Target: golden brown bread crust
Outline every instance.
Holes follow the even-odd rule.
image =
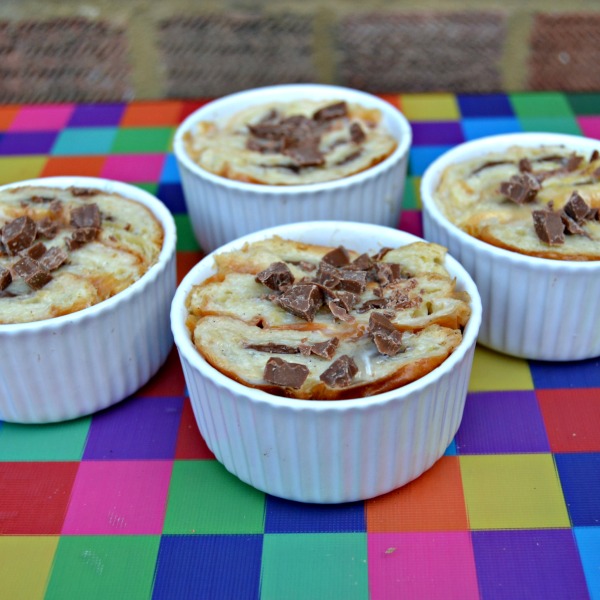
[[[0,267],[11,274],[12,282],[0,291],[0,323],[22,323],[46,319],[73,313],[98,303],[117,294],[139,279],[157,260],[162,247],[164,234],[162,227],[151,211],[141,204],[117,194],[79,188],[36,187],[13,188],[0,192],[0,226],[3,232],[0,243]],[[50,279],[38,289],[32,286],[19,274],[16,266],[26,249],[11,243],[10,235],[4,235],[10,228],[6,225],[24,217],[35,223],[36,233],[32,244],[43,244],[44,251],[63,252],[67,259],[57,266],[45,261],[42,255],[37,262],[48,267],[41,269]],[[91,227],[89,232],[77,220],[78,209],[97,206],[99,227]],[[83,241],[76,241],[78,233],[84,232]]]
[[[368,396],[400,387],[421,377],[442,363],[462,340],[462,331],[470,316],[469,295],[455,289],[455,284],[443,267],[445,249],[437,245],[420,242],[383,252],[381,257],[359,257],[356,252],[348,251],[348,263],[334,268],[333,279],[322,279],[331,276],[331,269],[324,265],[334,248],[306,244],[275,237],[245,246],[238,251],[216,255],[217,274],[192,289],[187,299],[188,323],[196,348],[212,366],[236,381],[277,395],[306,399],[335,400]],[[303,381],[282,384],[268,378],[267,362],[274,357],[286,361],[307,375]],[[285,300],[292,290],[314,286],[322,306],[315,309],[288,309]],[[349,357],[357,371],[339,382],[329,378],[325,372],[342,357]],[[280,287],[264,275],[280,264],[277,272],[286,274]],[[346,286],[354,286],[356,278],[365,280],[361,290],[348,297]],[[335,348],[329,352],[310,351],[329,344]],[[362,270],[362,275],[347,275]],[[336,274],[343,278],[336,283]]]

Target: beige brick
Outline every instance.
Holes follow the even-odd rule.
[[[594,91],[600,90],[600,13],[578,13],[548,14],[535,14],[531,33],[530,56],[528,74],[528,84],[531,89],[543,90]]]
[[[441,12],[405,13],[373,13],[349,16],[340,21],[337,26],[336,43],[339,54],[339,80],[345,85],[376,92],[412,92],[440,90],[458,92],[483,92],[499,90],[502,86],[500,61],[506,34],[506,20],[502,12],[490,11],[464,12],[453,13]]]

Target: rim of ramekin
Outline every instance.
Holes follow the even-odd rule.
[[[237,92],[209,102],[190,114],[178,127],[174,135],[173,146],[175,156],[187,169],[196,175],[213,183],[237,191],[248,193],[257,192],[261,194],[301,194],[318,188],[323,191],[350,186],[375,176],[400,160],[407,155],[412,143],[412,130],[409,122],[401,111],[388,102],[366,92],[345,87],[324,84],[307,83],[303,84],[284,84],[251,89]],[[185,148],[183,137],[199,121],[212,119],[211,115],[216,111],[223,110],[223,114],[216,117],[229,116],[247,106],[280,100],[297,98],[301,96],[310,97],[311,92],[318,92],[321,97],[329,93],[333,99],[339,98],[378,109],[389,118],[396,121],[402,133],[394,152],[376,165],[358,173],[336,180],[296,185],[281,185],[257,184],[237,181],[214,174],[202,168],[190,158]]]
[[[600,270],[600,261],[576,261],[544,258],[531,256],[497,247],[469,235],[448,219],[441,211],[433,197],[433,193],[438,185],[443,170],[450,165],[467,160],[488,152],[499,152],[515,145],[533,146],[544,145],[563,145],[578,150],[587,150],[600,149],[600,141],[576,135],[542,132],[523,132],[487,136],[459,144],[438,157],[429,166],[423,174],[420,187],[423,212],[427,214],[463,245],[469,246],[476,252],[502,259],[519,267],[539,270],[545,268],[554,272],[591,271]]]
[[[93,318],[113,310],[115,306],[133,296],[143,293],[159,276],[176,251],[176,226],[172,215],[166,206],[156,197],[142,189],[123,182],[102,178],[79,176],[57,176],[37,178],[13,182],[0,186],[0,192],[9,189],[31,186],[45,186],[65,189],[72,186],[94,188],[110,193],[117,193],[127,198],[138,202],[148,208],[161,224],[164,234],[162,247],[157,260],[139,279],[122,291],[107,299],[84,309],[68,314],[41,320],[22,323],[0,324],[0,335],[16,334],[60,327],[65,324],[73,324]]]
[[[341,411],[349,409],[364,409],[404,400],[434,384],[464,360],[469,349],[475,345],[481,323],[482,313],[481,299],[474,282],[466,270],[450,255],[446,254],[446,267],[456,277],[459,288],[468,292],[471,298],[471,315],[463,333],[463,338],[457,348],[441,365],[417,380],[399,388],[367,397],[342,400],[308,400],[280,397],[261,390],[246,386],[229,378],[213,367],[202,357],[193,344],[185,322],[187,313],[185,302],[193,286],[203,281],[214,272],[214,255],[240,248],[245,244],[277,235],[294,239],[295,235],[307,230],[333,230],[341,228],[367,233],[377,246],[377,233],[398,235],[398,245],[424,240],[409,233],[384,226],[345,221],[313,221],[275,226],[246,235],[230,242],[211,252],[192,268],[177,288],[171,306],[171,326],[176,346],[183,357],[194,369],[223,388],[229,388],[238,396],[244,396],[254,402],[277,408],[286,408],[296,410],[311,410],[317,412],[328,410]],[[202,277],[199,272],[206,270],[206,276]]]

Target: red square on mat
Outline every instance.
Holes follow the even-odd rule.
[[[0,462],[0,534],[9,535],[46,535],[59,534],[62,528],[79,463],[74,462]]]
[[[183,396],[185,391],[185,382],[181,365],[177,351],[174,347],[168,356],[166,361],[153,378],[134,395],[144,397]]]
[[[180,121],[182,121],[198,109],[206,104],[212,100],[210,99],[198,99],[200,100],[188,101],[183,101],[180,116]]]
[[[197,424],[190,401],[187,398],[184,403],[177,440],[175,455],[175,459],[215,459],[215,457],[206,444],[198,429]]]
[[[376,532],[439,531],[465,530],[469,528],[462,485],[459,458],[455,456],[443,456],[436,464],[417,479],[397,490],[366,502],[367,529],[369,533]]]
[[[120,122],[120,127],[151,126],[166,126],[178,124],[182,108],[182,101],[173,101],[165,100],[163,101],[155,101],[133,102],[127,106]]]
[[[106,159],[104,156],[62,156],[60,157],[49,157],[41,175],[42,177],[57,176],[80,176],[99,177]]]
[[[551,451],[556,453],[563,452],[596,452],[600,451],[600,392],[598,388],[577,388],[575,389],[558,389],[536,390],[536,395],[539,403],[549,442]]]

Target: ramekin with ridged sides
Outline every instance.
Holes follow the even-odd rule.
[[[549,361],[570,361],[600,356],[600,321],[595,301],[600,295],[600,261],[581,261],[555,260],[525,255],[494,246],[471,236],[449,221],[436,203],[435,193],[444,170],[451,165],[493,152],[502,152],[513,146],[563,145],[588,156],[595,150],[600,149],[600,142],[579,136],[547,133],[517,133],[482,138],[462,144],[445,153],[430,165],[422,178],[421,191],[424,237],[428,240],[444,245],[472,276],[480,292],[483,306],[483,319],[478,341],[490,348],[516,357]]]
[[[149,209],[162,227],[164,234],[162,248],[156,263],[132,285],[104,301],[74,313],[29,323],[0,324],[0,420],[18,423],[44,423],[68,420],[93,413],[121,401],[144,385],[165,361],[173,343],[169,320],[169,309],[176,286],[176,228],[171,214],[161,201],[139,188],[119,182],[90,177],[50,177],[16,182],[5,186],[0,189],[28,186],[40,186],[58,188],[79,187],[114,192],[143,205]]]
[[[461,422],[481,315],[481,305],[477,290],[469,275],[451,256],[447,255],[445,265],[457,281],[457,288],[469,292],[471,315],[460,344],[442,364],[423,377],[403,387],[369,397],[335,401],[312,401],[284,398],[245,386],[227,377],[210,365],[194,347],[187,324],[186,299],[193,287],[210,277],[215,271],[212,253],[193,268],[179,286],[172,305],[171,322],[197,424],[208,446],[223,465],[241,480],[269,494],[292,500],[314,503],[338,503],[371,498],[395,489],[418,477],[442,456],[451,442]],[[274,235],[303,242],[345,247],[362,252],[374,252],[384,247],[401,246],[420,239],[408,233],[377,225],[321,221],[279,226],[245,236],[220,248],[217,253],[238,249],[246,243],[268,238]]]
[[[195,235],[204,251],[208,252],[243,235],[268,227],[290,223],[315,220],[345,220],[377,224],[393,227],[398,225],[406,175],[408,155],[412,140],[410,124],[400,111],[384,100],[364,92],[336,86],[313,84],[293,84],[261,88],[240,92],[209,103],[191,114],[178,128],[174,140],[174,151],[178,163],[186,203]],[[263,185],[232,180],[212,173],[202,168],[190,158],[184,143],[185,137],[200,121],[222,121],[243,109],[255,105],[265,105],[272,102],[286,102],[299,99],[344,101],[380,111],[382,124],[397,141],[397,147],[385,160],[359,173],[337,180],[301,185]]]

